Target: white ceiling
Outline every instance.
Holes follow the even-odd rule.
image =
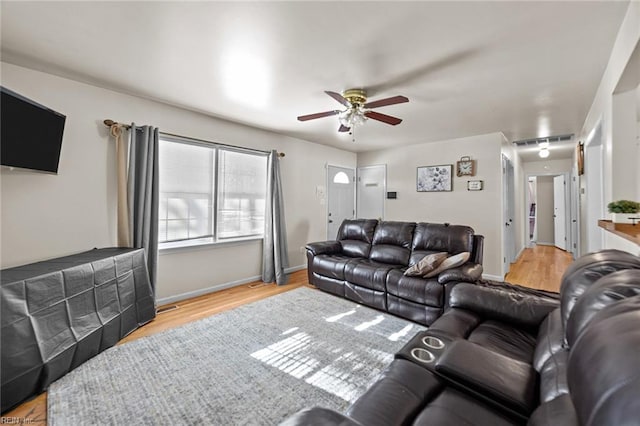
[[[503,131],[510,141],[579,132],[590,106],[629,2],[519,2],[226,2],[2,2],[2,60],[153,99],[287,135],[355,151],[361,151]],[[296,116],[341,108],[324,90],[340,91],[354,87],[367,89],[371,100],[397,95],[407,95],[409,103],[381,108],[377,111],[405,119],[396,128],[371,120],[357,130],[355,145],[346,134],[338,134],[336,116],[302,123]]]

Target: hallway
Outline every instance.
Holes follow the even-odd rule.
[[[570,253],[548,245],[535,245],[531,248],[525,248],[519,258],[511,266],[510,272],[505,276],[505,281],[536,289],[555,292],[559,292],[562,276],[567,268],[573,261],[572,257]]]

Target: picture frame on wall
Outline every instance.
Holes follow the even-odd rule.
[[[584,173],[584,144],[581,142],[579,142],[576,148],[577,152],[576,151],[577,161],[577,172],[579,176],[583,175]]]
[[[441,192],[452,191],[452,187],[453,165],[451,164],[445,165],[423,166],[417,168],[417,192]]]

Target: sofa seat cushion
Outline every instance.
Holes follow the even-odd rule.
[[[493,320],[487,320],[478,325],[469,335],[468,340],[481,346],[516,360],[532,364],[536,341],[535,336],[519,328],[514,327],[506,323]]]
[[[378,291],[386,291],[386,283],[387,275],[393,268],[401,268],[401,265],[393,265],[381,263],[367,259],[355,259],[345,265],[344,274],[344,278],[347,282]]]
[[[521,424],[522,422],[515,421],[505,416],[496,410],[487,406],[467,395],[452,388],[448,388],[441,393],[422,410],[413,423],[407,423],[417,426],[431,426],[435,425],[442,426],[479,425],[504,426]]]
[[[437,279],[427,279],[420,277],[405,276],[402,270],[398,269],[388,271],[386,287],[388,293],[406,300],[426,305],[437,307],[441,307],[443,303],[443,286],[437,282]]]
[[[312,269],[316,274],[339,280],[344,280],[344,270],[347,263],[354,260],[354,259],[348,256],[340,255],[318,255],[313,258]]]

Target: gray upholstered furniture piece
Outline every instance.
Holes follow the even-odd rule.
[[[483,236],[476,234],[473,229],[467,226],[444,224],[383,221],[368,219],[344,220],[338,232],[337,240],[311,243],[306,246],[309,282],[322,290],[411,320],[428,326],[442,314],[451,288],[459,282],[476,282],[482,275]],[[431,278],[426,278],[403,275],[406,270],[421,260],[425,255],[446,251],[450,256],[469,251],[470,257],[466,264],[445,271]]]
[[[143,249],[104,248],[97,249],[74,255],[8,269],[2,270],[0,293],[1,297],[1,407],[3,413],[27,398],[45,390],[51,383],[98,353],[114,345],[122,338],[155,317],[155,301],[147,270]]]

